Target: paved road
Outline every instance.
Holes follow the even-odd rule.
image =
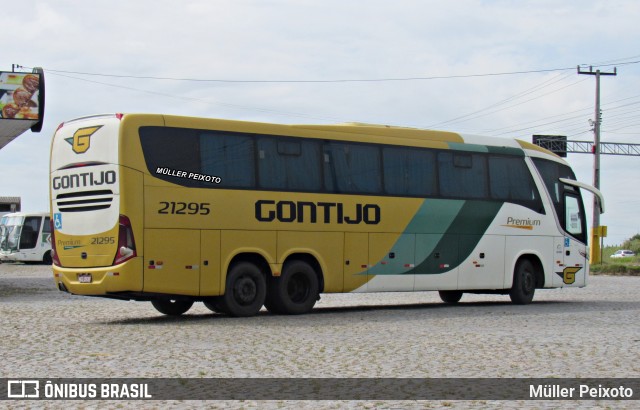
[[[375,294],[324,295],[311,314],[300,316],[274,316],[264,312],[253,318],[230,318],[212,313],[199,303],[180,319],[162,316],[147,302],[127,302],[67,295],[54,289],[48,266],[0,265],[1,371],[2,377],[43,378],[72,377],[179,377],[183,378],[246,377],[372,377],[389,378],[471,377],[492,378],[564,377],[577,378],[640,377],[640,277],[592,277],[588,288],[538,291],[533,304],[526,306],[511,305],[507,296],[465,295],[458,306],[446,306],[440,302],[436,292]],[[448,407],[549,408],[560,406],[575,407],[576,403],[564,402],[320,402],[178,402],[164,403],[177,408],[212,405],[240,408],[268,407],[341,408],[407,407],[412,408]],[[581,402],[595,408],[635,408],[638,402]],[[158,408],[159,402],[144,402],[143,407]],[[110,407],[117,408],[128,403],[112,402]],[[83,406],[96,406],[96,402],[84,402]],[[28,403],[11,405],[29,407]]]

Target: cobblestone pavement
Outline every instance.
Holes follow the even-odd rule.
[[[311,314],[299,316],[272,316],[265,311],[253,318],[231,318],[213,313],[198,303],[183,317],[173,318],[158,314],[150,303],[118,301],[69,295],[55,290],[48,266],[0,264],[1,375],[8,378],[45,378],[72,377],[123,378],[178,377],[182,378],[305,377],[349,378],[358,377],[403,378],[462,377],[501,378],[556,377],[579,378],[640,377],[640,277],[592,277],[586,289],[538,290],[533,305],[513,306],[507,296],[465,295],[458,306],[447,306],[440,302],[436,292],[324,295]],[[635,408],[638,402],[604,401],[563,402],[559,401],[479,402],[457,401],[315,401],[103,402],[24,402],[2,402],[10,408],[50,407],[115,408],[191,408],[195,407],[270,408],[569,408]]]

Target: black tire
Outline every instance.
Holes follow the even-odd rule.
[[[283,314],[284,312],[280,303],[276,299],[276,293],[275,289],[277,278],[272,276],[268,281],[267,286],[267,293],[264,305],[269,312],[273,314]]]
[[[441,290],[443,291],[439,291],[439,295],[442,301],[448,304],[454,304],[458,303],[463,295],[463,291],[447,290]]]
[[[267,306],[274,308],[269,310],[276,313],[293,314],[302,314],[310,312],[317,301],[319,294],[319,286],[318,277],[314,269],[307,263],[303,261],[293,261],[285,264],[281,276],[273,278],[270,284]]]
[[[228,314],[228,313],[225,308],[225,306],[223,302],[222,297],[213,297],[208,299],[203,302],[205,306],[206,307],[210,310],[215,313],[224,314]]]
[[[519,305],[525,305],[530,303],[533,299],[536,287],[536,274],[532,263],[528,260],[525,259],[518,262],[515,268],[512,288],[509,294],[512,302]]]
[[[259,312],[265,302],[266,290],[266,283],[264,275],[257,266],[249,262],[241,262],[234,265],[230,270],[227,276],[225,295],[222,298],[222,307],[224,311],[232,316],[241,317],[253,316]]]
[[[48,251],[44,254],[42,263],[46,265],[51,265],[53,261],[52,260],[51,251]]]
[[[193,306],[193,301],[185,300],[159,299],[150,301],[156,310],[163,314],[173,316],[177,316],[181,315],[189,310]]]

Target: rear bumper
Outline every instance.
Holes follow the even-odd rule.
[[[141,292],[143,287],[143,269],[141,257],[136,257],[122,264],[114,266],[90,268],[66,268],[53,265],[53,274],[56,285],[59,289],[68,291],[70,293],[78,295],[83,295],[102,296],[116,292]],[[91,274],[91,283],[80,283],[80,275]]]

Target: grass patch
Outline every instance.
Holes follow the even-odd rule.
[[[602,250],[602,264],[590,265],[591,273],[596,275],[598,274],[620,276],[640,276],[640,234],[627,240],[621,245],[604,247]],[[627,249],[635,252],[637,256],[625,258],[610,258],[616,251],[621,249]]]
[[[621,263],[610,263],[606,262],[604,263],[590,266],[590,273],[594,275],[601,275],[624,276],[640,276],[640,265],[629,264]]]

